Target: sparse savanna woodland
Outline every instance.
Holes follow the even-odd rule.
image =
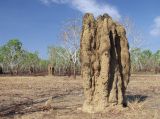
[[[82,22],[79,18],[75,18],[65,21],[66,22],[62,25],[62,29],[59,35],[58,39],[59,38],[61,42],[59,45],[54,45],[48,46],[48,59],[44,60],[39,57],[38,52],[30,52],[26,51],[23,47],[23,43],[18,39],[13,39],[9,40],[5,45],[0,46],[0,74],[21,75],[44,75],[48,74],[49,70],[49,66],[52,67],[52,75],[67,76],[72,76],[76,79],[76,75],[80,75],[81,73],[80,60],[80,47],[81,25],[82,27],[81,22]],[[130,20],[127,16],[122,22],[126,30],[126,34],[130,39],[130,47],[129,47],[131,63],[131,71],[132,73],[136,73],[140,72],[142,73],[149,72],[155,74],[156,74],[160,73],[160,50],[153,52],[151,50],[147,49],[142,49],[142,46],[145,41],[142,37],[142,36],[134,27],[132,20]]]
[[[39,58],[38,53],[39,52],[29,52],[24,49],[23,46],[22,42],[19,41],[21,40],[15,39],[11,39],[13,40],[9,40],[5,45],[1,46],[0,47],[0,74],[9,75],[30,75],[43,74],[47,72],[48,61],[47,60],[43,60]]]
[[[66,75],[71,76],[72,74],[75,79],[76,77],[76,75],[80,75],[80,63],[79,58],[80,48],[80,44],[81,24],[81,20],[77,19],[72,19],[65,21],[65,24],[63,24],[62,29],[59,35],[59,39],[61,40],[62,44],[59,46],[49,46],[48,50],[49,52],[49,60],[51,64],[55,67],[55,74],[62,75]]]
[[[62,27],[63,30],[60,33],[60,37],[59,37],[62,42],[62,44],[58,46],[50,46],[48,47],[49,55],[49,60],[51,63],[55,68],[55,75],[66,75],[71,76],[72,74],[75,78],[75,76],[80,74],[80,46],[81,26],[81,20],[79,19],[70,19],[72,20],[67,20],[63,26]],[[130,53],[131,65],[131,71],[132,73],[136,73],[140,72],[142,73],[149,72],[154,74],[160,73],[160,59],[159,50],[155,52],[150,51],[152,50],[147,49],[143,49],[141,48],[143,44],[144,40],[139,32],[133,27],[133,23],[127,16],[122,23],[124,26],[126,30],[126,36],[130,38],[131,41],[129,49]]]

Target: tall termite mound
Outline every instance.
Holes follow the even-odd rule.
[[[80,56],[81,64],[81,71],[84,82],[83,84],[85,97],[85,101],[83,105],[83,111],[90,112],[97,112],[102,111],[107,107],[111,105],[122,105],[122,106],[126,105],[125,93],[127,85],[128,85],[130,74],[130,58],[128,40],[127,42],[126,33],[124,27],[116,22],[113,21],[111,17],[106,14],[102,15],[104,16],[99,16],[96,20],[92,14],[86,13],[83,19],[83,25],[82,27]]]

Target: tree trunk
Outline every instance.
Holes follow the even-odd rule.
[[[3,69],[1,65],[0,68],[0,74],[3,74]]]
[[[14,68],[11,62],[9,67],[10,75],[14,75],[13,68]]]
[[[16,68],[16,74],[18,77],[19,73],[19,64]]]
[[[59,76],[61,76],[61,68],[59,66],[58,70],[59,72]]]
[[[69,78],[71,75],[71,71],[72,67],[71,62],[69,62],[69,66],[67,68],[67,72]]]
[[[34,69],[31,65],[29,68],[29,73],[31,76],[34,72]]]
[[[73,76],[75,80],[76,78],[76,64],[75,62],[73,68],[74,72],[73,70]]]
[[[82,31],[81,40],[81,47],[80,51],[81,69],[82,77],[84,82],[83,84],[85,97],[85,101],[83,105],[83,111],[92,113],[95,112],[104,111],[106,107],[110,106],[111,105],[126,105],[125,93],[127,85],[129,81],[130,71],[130,58],[128,42],[126,36],[125,30],[122,26],[115,22],[106,14],[102,16],[98,17],[96,21],[93,16],[94,15],[88,14],[84,15]]]

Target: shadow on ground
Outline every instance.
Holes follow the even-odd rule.
[[[44,111],[43,107],[42,109],[43,105],[40,105],[43,103],[47,101],[50,97],[48,98],[43,98],[36,100],[30,100],[23,102],[17,103],[19,104],[14,104],[4,107],[0,108],[0,117],[11,117],[17,114],[31,113],[32,112]],[[62,94],[64,95],[53,96],[52,99],[57,98],[63,97],[64,96],[68,94]],[[25,109],[28,108],[28,110]]]
[[[149,97],[145,95],[126,95],[126,97],[128,102],[133,102],[137,101],[139,103],[144,101]]]

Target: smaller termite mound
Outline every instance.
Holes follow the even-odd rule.
[[[53,74],[54,76],[54,66],[51,64],[49,64],[48,67],[48,75],[52,76]]]
[[[107,14],[100,16],[99,16],[96,20],[92,14],[88,13],[84,15],[83,22],[81,38],[80,58],[81,64],[81,73],[83,80],[83,84],[85,97],[85,101],[83,105],[83,111],[92,113],[95,112],[99,112],[104,111],[105,108],[111,105],[122,105],[122,106],[126,105],[125,92],[129,81],[130,73],[130,60],[129,47],[128,42],[126,36],[126,32],[123,26],[118,23],[113,21],[111,17]]]

